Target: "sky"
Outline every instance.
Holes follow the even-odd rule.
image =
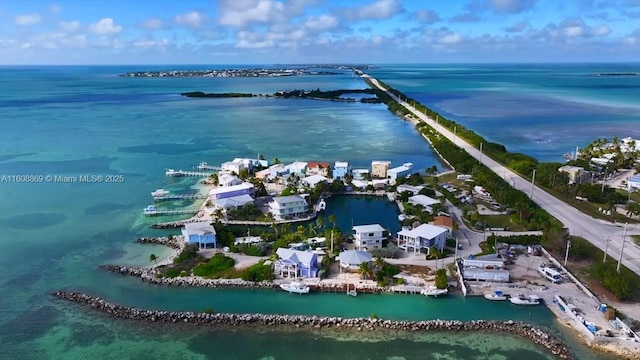
[[[0,65],[127,64],[207,64],[380,63],[448,63],[567,62],[640,62],[640,0],[179,0],[1,0],[0,5]]]

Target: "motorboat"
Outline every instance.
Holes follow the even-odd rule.
[[[538,268],[538,272],[544,277],[548,280],[554,283],[560,283],[562,280],[562,275],[556,270],[550,267],[546,266],[541,266]]]
[[[445,295],[449,292],[448,291],[447,289],[439,289],[435,287],[429,287],[422,290],[421,291],[421,295],[423,295],[428,297],[430,296],[437,297],[441,295]]]
[[[484,296],[485,299],[493,301],[504,301],[508,299],[506,295],[501,291],[498,290],[493,293],[485,293]]]
[[[357,296],[357,292],[354,288],[353,290],[348,290],[347,293],[346,291],[347,295],[355,297]]]
[[[143,209],[145,215],[153,215],[157,214],[158,210],[156,206],[152,205],[150,205]]]
[[[316,210],[317,212],[324,211],[326,208],[326,203],[324,199],[320,199],[320,200],[316,206]]]
[[[536,305],[540,304],[540,299],[537,295],[532,295],[526,296],[520,293],[519,293],[514,296],[510,297],[509,300],[512,304],[519,305]]]
[[[281,289],[290,293],[301,294],[305,294],[309,293],[310,290],[309,286],[306,285],[300,282],[293,282],[285,284],[280,284]]]
[[[164,197],[170,194],[170,192],[166,190],[162,189],[157,189],[151,193],[152,197],[156,198],[159,197]]]

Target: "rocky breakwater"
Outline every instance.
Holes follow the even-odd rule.
[[[258,282],[246,281],[238,278],[230,279],[208,279],[200,277],[191,276],[169,277],[162,277],[160,273],[154,268],[147,268],[131,267],[115,265],[104,265],[99,267],[107,271],[125,275],[139,277],[142,281],[158,285],[174,286],[181,287],[198,287],[221,288],[255,288],[268,289],[277,288],[277,285],[271,282]]]
[[[203,222],[202,218],[194,217],[189,219],[169,222],[164,222],[158,223],[151,225],[151,228],[156,229],[170,229],[179,228],[183,226],[188,223],[199,222]]]
[[[327,317],[299,315],[243,314],[186,312],[174,312],[140,309],[112,303],[98,297],[76,292],[57,291],[53,294],[60,299],[70,301],[119,318],[152,322],[177,323],[187,323],[196,325],[241,326],[299,327],[324,328],[336,328],[351,329],[359,331],[382,331],[386,330],[405,331],[437,331],[470,332],[481,331],[506,333],[516,335],[527,339],[547,349],[560,359],[574,359],[567,347],[559,340],[549,333],[539,328],[524,323],[509,321],[475,321],[465,322],[449,320],[409,321],[396,321],[379,319]]]
[[[155,244],[167,246],[172,248],[172,249],[181,251],[185,247],[184,236],[173,236],[171,237],[146,237],[138,238],[136,242],[143,244]]]

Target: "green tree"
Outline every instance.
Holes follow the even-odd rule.
[[[448,286],[448,279],[446,271],[446,269],[439,269],[436,271],[436,275],[435,284],[438,289],[446,289]]]
[[[219,178],[218,174],[214,173],[215,174],[210,175],[210,178],[213,184],[213,185],[218,186],[219,184]]]
[[[332,228],[334,229],[336,228],[337,220],[334,214],[332,214],[328,216],[328,221],[332,224]]]
[[[626,206],[625,208],[627,216],[640,216],[640,204],[633,202],[629,202]]]
[[[276,157],[273,162],[275,164],[280,164],[281,163],[280,160]]]
[[[364,262],[359,265],[359,267],[358,271],[362,278],[364,279],[368,279],[372,278],[374,274],[373,270],[368,262]]]
[[[157,261],[158,257],[154,254],[150,254],[149,259],[150,262],[153,262],[157,264]]]

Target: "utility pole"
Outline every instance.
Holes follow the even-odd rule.
[[[534,185],[535,180],[536,168],[535,170],[534,168],[531,182],[530,197],[532,199],[533,199],[533,195]]]
[[[601,192],[604,192],[605,184],[607,175],[608,167],[608,165],[605,170],[604,176],[602,184]]]
[[[603,260],[603,265],[604,263],[605,265],[608,254],[608,250],[609,242],[611,241],[610,237],[608,238],[607,239],[605,245],[605,250]]]
[[[455,251],[454,260],[458,258],[458,237],[456,237]]]
[[[571,246],[571,240],[568,240],[567,243],[567,247],[564,262],[564,263],[565,268],[568,260],[569,250]]]
[[[331,253],[335,252],[334,251],[334,244],[333,229],[331,232]]]
[[[480,163],[482,162],[483,148],[483,143],[481,142],[479,147],[480,149]]]
[[[457,126],[454,126],[454,144],[456,144],[456,138]]]
[[[620,268],[623,255],[624,248],[626,239],[626,235],[628,223],[629,222],[625,223],[625,226],[623,234],[623,240],[620,253],[616,270],[619,274],[620,271]]]

